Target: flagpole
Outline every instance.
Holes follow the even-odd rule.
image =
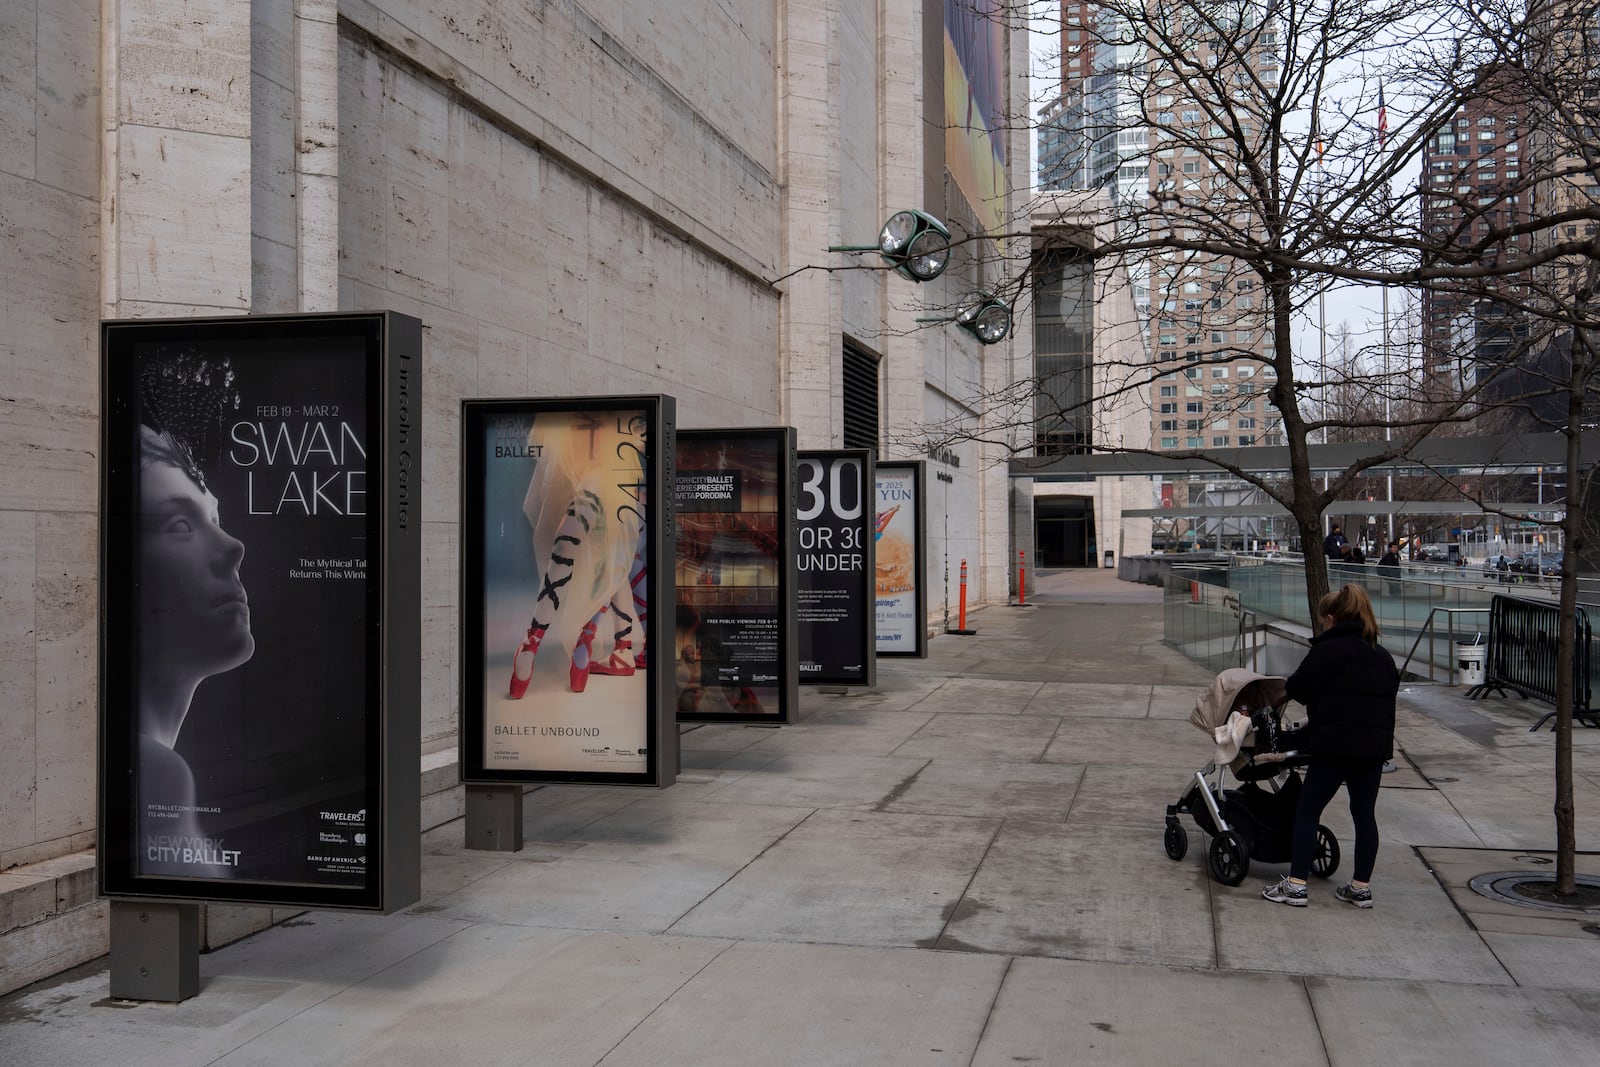
[[[1319,356],[1321,384],[1323,429],[1321,442],[1328,445],[1327,404],[1328,389],[1326,315],[1326,281],[1319,288]],[[1318,110],[1314,105],[1312,119],[1312,136],[1317,158],[1318,185],[1316,192],[1318,215],[1321,215],[1323,188],[1323,144]],[[1325,465],[1324,470],[1324,492],[1329,488],[1329,474]]]
[[[1393,388],[1390,376],[1390,346],[1389,287],[1386,281],[1382,287],[1382,321],[1385,437],[1386,444],[1392,440],[1392,398]],[[1380,80],[1378,87],[1377,133],[1380,152],[1386,147],[1388,119],[1383,87]],[[1392,469],[1386,475],[1386,498],[1390,505],[1387,517],[1388,541],[1394,541],[1393,476]],[[1392,184],[1386,181],[1383,187],[1383,206],[1385,219],[1390,218],[1392,211]]]

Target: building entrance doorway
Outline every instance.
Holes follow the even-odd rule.
[[[1095,565],[1095,557],[1093,500],[1089,498],[1034,498],[1035,542],[1038,548],[1039,565],[1045,567],[1091,567]]]

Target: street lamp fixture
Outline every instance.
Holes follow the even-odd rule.
[[[958,326],[974,336],[981,344],[988,345],[998,343],[1006,337],[1012,325],[1012,315],[1008,306],[990,294],[983,294],[962,308],[954,320]]]
[[[878,244],[873,246],[830,246],[828,251],[877,251],[889,265],[905,277],[920,283],[936,279],[948,265],[950,257],[950,232],[937,218],[919,210],[905,209],[894,213],[884,225],[880,233]]]
[[[953,322],[984,345],[992,345],[1004,339],[1010,331],[1013,317],[1008,306],[992,294],[980,293],[961,306],[955,316],[941,316],[919,317],[916,321],[920,323]]]

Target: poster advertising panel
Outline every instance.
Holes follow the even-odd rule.
[[[102,895],[390,911],[419,899],[420,471],[421,325],[394,313],[120,321],[102,323],[102,471],[99,887]]]
[[[675,648],[677,719],[681,722],[715,722],[790,723],[798,701],[793,485],[796,433],[791,427],[748,429],[703,429],[679,431],[677,441],[676,504],[679,523],[675,577],[677,597]]]
[[[797,457],[798,619],[800,680],[806,684],[875,685],[874,527],[871,488],[874,484],[872,453],[865,449],[802,451]]]
[[[924,491],[923,462],[879,463],[875,469],[875,502],[874,532],[875,542],[876,646],[878,655],[926,656],[926,621]]]
[[[477,783],[561,782],[665,787],[677,773],[677,729],[672,716],[672,671],[662,669],[658,626],[675,615],[671,569],[675,531],[670,484],[674,461],[674,400],[662,395],[548,399],[472,400],[463,401],[461,759],[462,781]]]

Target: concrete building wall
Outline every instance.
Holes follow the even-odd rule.
[[[96,689],[95,650],[98,419],[97,320],[100,315],[100,4],[94,0],[15,0],[0,6],[0,256],[0,463],[0,816],[0,871],[92,845]]]
[[[98,319],[392,308],[424,321],[423,825],[437,825],[461,811],[456,777],[459,406],[462,397],[660,392],[677,396],[680,426],[794,424],[803,448],[841,443],[841,345],[848,336],[879,357],[884,458],[928,458],[917,425],[956,412],[978,421],[977,385],[1008,380],[1010,351],[916,319],[965,295],[945,281],[919,287],[863,256],[854,271],[828,245],[872,242],[892,208],[925,205],[926,108],[924,0],[819,0],[727,6],[707,0],[505,4],[486,0],[294,0],[279,5],[212,0],[18,0],[0,9],[0,264],[6,336],[0,359],[0,847],[0,955],[11,988],[105,951],[104,907],[93,903],[97,616]],[[972,605],[1004,598],[1008,533],[1005,474],[973,443],[929,465],[930,621],[941,622],[944,560],[970,559]],[[280,916],[259,909],[209,907],[205,943],[221,944]]]

